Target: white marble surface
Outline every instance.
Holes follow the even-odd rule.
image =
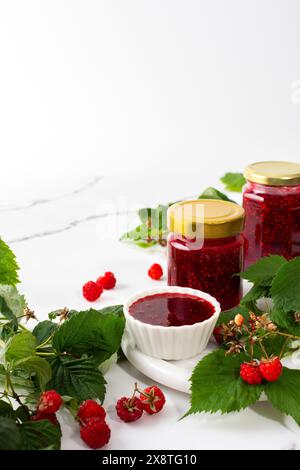
[[[20,181],[12,199],[9,193],[9,182],[5,182],[7,189],[3,194],[0,206],[1,222],[1,237],[10,243],[16,254],[21,268],[21,289],[26,295],[30,307],[34,309],[39,319],[45,319],[49,311],[66,306],[84,310],[92,306],[81,296],[81,286],[87,280],[94,279],[105,270],[113,270],[118,278],[118,285],[113,291],[105,292],[99,301],[92,304],[97,308],[122,302],[136,290],[158,285],[146,276],[147,269],[152,262],[160,262],[165,266],[166,257],[163,251],[136,249],[119,242],[118,237],[122,232],[125,219],[126,204],[131,211],[137,206],[175,200],[181,197],[196,195],[208,184],[216,184],[216,177],[186,176],[155,175],[144,174],[129,177],[125,175],[79,177],[64,184],[60,181],[47,185],[40,183],[30,187],[30,194],[26,191],[27,183]],[[151,385],[151,380],[141,374],[125,361],[113,367],[106,376],[108,383],[105,404],[112,433],[108,449],[282,449],[300,449],[300,433],[293,421],[277,412],[267,403],[260,403],[240,413],[223,416],[203,414],[178,420],[188,408],[188,396],[164,387],[167,403],[163,412],[153,417],[146,416],[136,423],[126,424],[119,421],[114,410],[114,404],[119,397],[130,393],[134,382],[138,381],[142,385]],[[60,416],[63,432],[63,449],[86,449],[80,439],[77,426],[64,411]],[[131,213],[130,227],[137,222]],[[121,213],[117,218],[113,215],[116,211]]]

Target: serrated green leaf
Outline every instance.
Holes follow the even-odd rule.
[[[270,383],[265,384],[264,390],[268,398],[275,408],[284,413],[293,417],[293,418],[300,427],[300,403],[299,399],[300,381],[300,370],[291,369],[284,367],[282,375],[278,381]]]
[[[18,328],[18,324],[16,319],[8,322],[4,323],[0,325],[0,338],[5,342],[7,342],[11,336],[12,337],[17,332]]]
[[[207,187],[198,197],[198,199],[209,199],[222,200],[231,202],[236,203],[236,201],[234,201],[231,199],[226,195],[220,191],[215,188],[211,187]]]
[[[96,310],[92,309],[89,311],[95,311],[101,314],[102,315],[110,314],[115,315],[119,317],[124,317],[123,309],[123,305],[119,304],[120,305],[115,305],[102,308],[101,310]]]
[[[5,401],[4,400],[0,400],[0,417],[14,418],[14,411],[11,405]]]
[[[246,184],[246,180],[242,173],[237,173],[227,172],[221,179],[222,183],[225,185],[225,189],[229,191],[236,192],[242,192],[242,187]]]
[[[0,310],[1,316],[3,316],[9,320],[13,321],[16,326],[17,324],[17,318],[22,316],[26,305],[26,301],[24,296],[20,294],[15,286],[9,285],[4,285],[0,284]]]
[[[10,339],[6,345],[5,352],[5,356],[6,362],[10,363],[18,361],[23,359],[28,358],[34,355],[36,344],[36,338],[28,331],[23,331],[17,334]]]
[[[284,264],[281,268],[277,273],[272,283],[271,291],[271,295],[274,303],[275,309],[282,310],[286,312],[293,311],[300,312],[300,257],[298,257]]]
[[[270,288],[271,287],[258,284],[259,285],[254,285],[247,293],[243,298],[241,301],[241,305],[247,307],[249,307],[258,300],[265,297],[270,297]]]
[[[5,417],[0,417],[0,450],[19,450],[21,447],[21,438],[19,430],[14,419],[9,418]]]
[[[151,239],[151,232],[149,228],[144,224],[141,224],[134,229],[130,231],[127,232],[121,236],[120,240],[125,242],[129,242],[141,247],[146,248],[156,245],[157,241]]]
[[[75,314],[61,325],[59,329],[55,332],[52,343],[55,350],[59,352],[67,352],[76,356],[84,354],[97,356],[97,360],[98,364],[106,360],[119,349],[124,329],[125,323],[124,318],[111,313],[103,314],[99,311],[91,309],[90,311],[80,312]]]
[[[33,356],[21,361],[17,362],[16,367],[27,372],[29,376],[35,375],[36,376],[41,389],[44,390],[46,385],[50,380],[52,376],[52,372],[50,364],[43,358],[38,356]]]
[[[285,312],[285,311],[274,308],[273,308],[270,314],[270,317],[273,322],[281,329],[285,330],[291,334],[298,336],[300,336],[300,324],[295,321],[294,312]]]
[[[49,320],[44,320],[46,321],[39,322],[35,327],[32,332],[32,334],[36,337],[37,341],[38,346],[39,345],[45,342],[54,332],[57,328],[59,326],[55,323]]]
[[[224,350],[218,350],[209,354],[196,365],[191,378],[191,407],[187,414],[191,414],[201,412],[209,412],[213,413],[219,411],[226,413],[243,409],[256,402],[259,398],[262,392],[262,386],[248,385],[244,383],[239,374],[241,363],[247,359],[243,354],[235,356],[226,356]]]
[[[18,276],[18,272],[19,268],[14,254],[7,244],[0,238],[0,284],[15,285],[20,282]]]
[[[47,387],[49,389],[54,389],[62,395],[67,395],[76,398],[80,401],[88,399],[98,398],[102,401],[104,400],[105,392],[105,383],[106,383],[102,374],[98,369],[94,361],[87,358],[73,359],[67,356],[56,357],[51,363],[52,371],[52,378]]]
[[[283,266],[287,264],[287,260],[283,257],[278,255],[272,255],[261,258],[247,269],[247,270],[240,274],[241,277],[255,284],[261,284],[267,286],[271,284],[274,278],[279,271]]]
[[[61,444],[61,432],[59,426],[53,425],[50,421],[45,419],[46,420],[34,421],[26,421],[20,425],[20,432],[22,440],[22,450],[44,450],[50,447],[55,450],[60,450]]]
[[[138,214],[140,218],[142,223],[151,229],[155,229],[159,231],[159,232],[163,232],[168,231],[167,224],[167,213],[168,207],[172,204],[164,205],[160,204],[155,208],[143,208],[138,211]]]

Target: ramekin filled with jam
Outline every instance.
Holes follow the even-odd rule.
[[[202,200],[186,201],[172,205],[168,211],[168,223],[170,232],[168,240],[168,284],[187,287],[207,292],[220,302],[222,310],[227,310],[239,304],[242,294],[242,284],[238,275],[243,269],[243,238],[241,234],[244,221],[244,211],[242,207],[235,203],[219,200]]]
[[[300,164],[287,162],[273,161],[255,163],[247,167],[245,171],[246,183],[243,194],[243,206],[245,210],[245,226],[244,230],[245,246],[245,267],[251,265],[261,257],[273,254],[281,255],[289,259],[300,255]]]
[[[221,311],[219,303],[209,294],[193,289],[174,286],[166,286],[139,293],[129,299],[124,306],[124,313],[126,320],[126,329],[137,346],[142,352],[149,356],[161,359],[172,360],[178,360],[192,357],[200,353],[206,348]]]

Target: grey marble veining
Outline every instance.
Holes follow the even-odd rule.
[[[0,212],[19,211],[29,209],[37,206],[54,202],[62,200],[66,198],[71,197],[92,189],[94,187],[103,179],[103,176],[96,176],[94,179],[75,189],[67,193],[57,196],[50,198],[40,199],[36,199],[28,203],[22,205],[8,206],[10,205],[4,206],[0,206]]]

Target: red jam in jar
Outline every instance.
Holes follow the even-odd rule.
[[[275,254],[281,255],[289,259],[300,255],[300,164],[284,162],[260,162],[248,166],[245,171],[247,183],[244,189],[243,204],[245,211],[245,226],[244,230],[245,248],[245,268],[257,261],[260,257]]]
[[[244,213],[243,209],[238,205],[230,202],[217,200],[195,200],[176,204],[170,207],[168,213],[168,220],[170,232],[168,240],[168,284],[194,288],[208,293],[214,297],[220,302],[222,310],[227,310],[239,304],[242,294],[242,286],[240,278],[235,275],[243,271],[243,239],[241,232],[243,227]]]
[[[150,295],[137,300],[129,308],[129,313],[136,319],[144,323],[168,327],[169,326],[175,326],[190,325],[204,321],[208,319],[214,314],[215,310],[214,306],[206,300],[199,297],[186,294],[174,293],[165,292],[165,293]]]

